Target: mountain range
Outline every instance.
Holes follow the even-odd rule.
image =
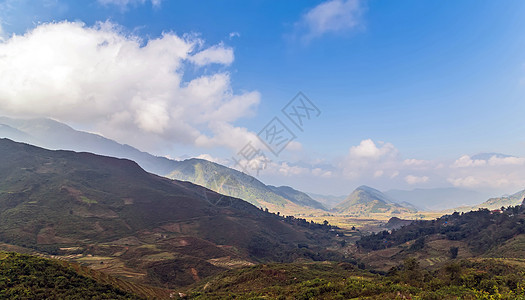
[[[127,145],[123,145],[99,135],[76,130],[65,124],[49,119],[42,118],[32,119],[20,119],[0,117],[0,136],[20,142],[27,143],[48,149],[81,151],[114,157],[130,159],[136,162],[147,171],[158,175],[180,180],[192,182],[226,195],[243,199],[257,206],[268,208],[272,211],[285,213],[289,214],[306,209],[325,209],[323,205],[305,194],[298,192],[279,192],[273,187],[268,186],[253,177],[228,167],[202,159],[191,159],[179,161],[152,155]]]
[[[401,190],[389,190],[382,193],[375,189],[357,188],[350,196],[329,196],[302,192],[289,187],[276,187],[264,184],[256,178],[225,166],[202,159],[195,158],[179,161],[149,154],[132,147],[95,134],[76,130],[65,124],[46,118],[22,119],[0,117],[0,136],[49,149],[59,149],[88,152],[114,157],[130,159],[138,163],[144,170],[159,175],[200,185],[222,194],[245,200],[258,207],[268,208],[271,212],[280,212],[284,214],[294,214],[318,210],[332,210],[336,212],[352,214],[356,212],[365,214],[381,211],[387,213],[400,211],[395,206],[400,206],[403,212],[414,211],[436,211],[457,208],[464,210],[468,208],[477,209],[479,203],[488,197],[480,192],[456,188],[417,189],[411,191]],[[482,205],[493,207],[505,205],[508,201],[501,197],[502,205],[496,204],[499,200],[493,199]],[[475,155],[475,157],[481,159],[497,155],[493,153]],[[352,203],[357,205],[355,208],[348,210]],[[500,157],[506,157],[501,154],[496,154]],[[372,203],[365,204],[368,200]]]
[[[316,226],[304,220],[280,217],[262,210],[243,200],[220,194],[192,183],[168,179],[147,172],[133,161],[92,154],[58,150],[53,151],[0,138],[0,241],[6,243],[36,250],[40,252],[69,254],[70,258],[105,267],[113,274],[132,278],[139,282],[160,285],[185,285],[223,270],[229,266],[268,260],[284,261],[306,255],[320,255],[334,233],[321,225]],[[307,248],[297,252],[299,243]]]

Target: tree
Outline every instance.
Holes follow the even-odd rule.
[[[425,237],[423,236],[421,237],[419,237],[410,248],[410,250],[416,251],[424,248],[425,244]]]
[[[450,247],[449,251],[451,259],[453,259],[457,258],[459,248],[457,247]]]

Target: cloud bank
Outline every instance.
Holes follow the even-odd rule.
[[[322,164],[311,164],[275,163],[269,164],[267,172],[275,176],[280,176],[282,182],[286,182],[286,177],[293,177],[310,178],[312,183],[319,184],[323,179],[325,184],[334,183],[337,187],[344,186],[349,186],[349,192],[355,187],[364,184],[376,187],[380,189],[403,189],[449,187],[453,187],[470,189],[498,194],[514,192],[525,188],[525,158],[494,153],[483,153],[472,156],[468,155],[463,155],[454,160],[427,160],[415,158],[405,158],[399,150],[391,143],[364,139],[356,145],[350,147],[346,155],[330,162],[322,162]]]
[[[255,91],[237,93],[232,90],[229,73],[223,69],[234,61],[233,49],[221,44],[204,48],[204,41],[194,36],[180,36],[170,33],[145,41],[136,36],[125,34],[117,25],[107,22],[90,27],[80,22],[43,23],[22,36],[13,36],[0,43],[0,113],[18,117],[50,117],[66,122],[89,125],[92,129],[110,138],[144,149],[151,150],[148,146],[154,143],[178,143],[206,147],[225,146],[236,150],[249,140],[256,140],[255,135],[244,128],[234,126],[234,122],[240,118],[253,115],[261,96]],[[188,76],[188,69],[200,75]],[[210,66],[203,72],[198,72],[201,68]]]

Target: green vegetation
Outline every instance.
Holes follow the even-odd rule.
[[[499,197],[491,198],[484,202],[480,204],[470,207],[459,207],[455,210],[462,211],[466,211],[477,210],[483,208],[491,210],[498,209],[504,207],[520,205],[525,197],[525,190],[522,190],[511,195]]]
[[[295,212],[299,209],[309,210],[314,209],[325,209],[323,205],[305,194],[288,187],[278,187],[268,186],[251,176],[238,171],[206,160],[194,158],[178,162],[174,169],[167,177],[179,180],[188,181],[205,187],[222,194],[242,199],[258,207],[262,206],[269,208],[275,212],[290,213]]]
[[[525,299],[525,274],[523,269],[490,260],[478,261],[462,261],[449,264],[435,271],[422,270],[414,259],[407,259],[404,263],[393,269],[385,275],[371,273],[347,263],[307,263],[259,265],[252,267],[229,271],[203,281],[189,289],[189,299],[348,299],[481,299]]]
[[[362,237],[357,243],[360,248],[368,250],[375,250],[384,249],[403,244],[409,241],[432,235],[438,235],[448,240],[455,241],[463,241],[467,242],[471,250],[477,254],[482,254],[496,247],[520,234],[525,233],[525,209],[520,206],[509,207],[496,211],[491,211],[484,209],[461,214],[457,212],[451,215],[446,215],[436,220],[428,221],[417,221],[410,224],[399,229],[395,229],[390,232],[384,231],[367,236]]]
[[[122,290],[111,285],[98,282],[91,278],[81,275],[72,268],[55,261],[39,258],[32,256],[14,253],[0,253],[0,298],[3,299],[141,299],[141,297]]]
[[[89,198],[84,196],[80,196],[80,199],[85,203],[90,204],[94,204],[99,203],[95,200],[89,199]]]

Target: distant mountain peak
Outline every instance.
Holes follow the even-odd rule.
[[[337,212],[348,214],[358,214],[360,215],[372,213],[383,213],[387,212],[391,213],[412,212],[416,210],[412,207],[406,207],[400,204],[394,202],[391,198],[380,191],[371,187],[364,185],[357,188],[341,203],[334,208]]]

